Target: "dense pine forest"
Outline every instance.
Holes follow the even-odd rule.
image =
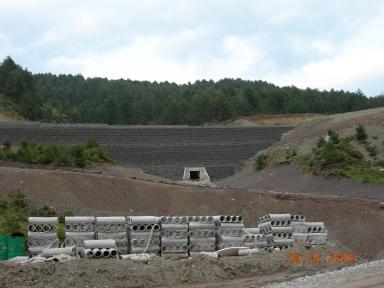
[[[184,124],[197,125],[209,122],[223,121],[241,116],[257,114],[304,113],[338,113],[384,106],[384,96],[380,96],[368,98],[361,91],[353,92],[332,90],[328,91],[320,91],[316,89],[300,89],[293,86],[287,87],[281,87],[262,81],[249,81],[238,79],[224,79],[216,82],[204,80],[186,84],[178,84],[166,82],[156,82],[123,80],[109,80],[105,78],[85,78],[80,75],[72,75],[32,74],[15,63],[11,58],[7,57],[0,66],[0,110],[2,104],[26,119],[46,121],[121,124]]]

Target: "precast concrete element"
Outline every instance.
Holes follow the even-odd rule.
[[[292,228],[293,227],[271,227],[272,232],[272,236],[275,238],[292,238],[292,233],[293,235]]]
[[[324,233],[308,233],[308,238],[307,236],[306,242],[311,244],[316,245],[326,244],[328,240],[328,236],[326,232]]]
[[[274,221],[280,221],[280,224],[283,220],[285,222],[289,220],[290,220],[289,224],[291,221],[291,215],[289,214],[268,214],[258,218],[258,223],[260,224],[265,222]],[[284,226],[286,225],[282,225],[280,226]],[[279,226],[278,224],[277,226]]]
[[[295,243],[306,242],[308,237],[308,233],[293,233],[292,235],[292,239],[294,239]]]
[[[185,167],[184,170],[183,177],[183,181],[191,182],[196,182],[204,184],[209,184],[211,181],[209,176],[205,168],[206,167]]]
[[[188,216],[163,216],[162,215],[161,220],[162,225],[165,224],[187,224],[188,222]]]
[[[246,233],[253,234],[260,234],[260,228],[256,227],[254,228],[244,228],[244,230]]]
[[[102,248],[101,251],[103,259],[104,258],[109,258],[111,256],[110,251],[110,250],[106,248]]]
[[[128,227],[128,229],[129,231],[134,232],[149,232],[151,231],[158,232],[162,229],[161,228],[160,224],[133,224]]]
[[[84,245],[84,240],[95,240],[96,235],[95,232],[66,232],[65,236],[66,238],[64,242],[65,244],[65,246],[72,246],[74,245],[78,247],[83,247]]]
[[[54,248],[58,247],[59,243],[58,235],[54,232],[52,231],[56,229],[57,228],[53,229],[46,229],[46,231],[51,231],[49,232],[44,232],[42,228],[41,230],[43,231],[39,232],[28,232],[28,248],[29,246],[28,252],[30,255],[34,255],[40,253],[46,248]],[[56,224],[29,224],[31,225],[35,225],[40,227],[44,227],[46,225],[52,226],[56,226]]]
[[[100,240],[111,239],[115,240],[116,244],[116,247],[119,253],[128,253],[128,247],[129,243],[128,238],[128,234],[127,232],[113,233],[106,233],[98,232],[97,235],[97,239]]]
[[[42,250],[42,256],[45,257],[51,257],[53,256],[65,254],[66,255],[73,256],[77,254],[77,251],[76,246],[70,246],[72,247],[56,248],[47,248]]]
[[[129,225],[138,224],[160,224],[161,218],[162,217],[152,216],[127,216],[127,222]]]
[[[113,217],[96,217],[95,225],[96,231],[97,232],[110,233],[127,232],[127,222],[126,217],[122,216],[117,217],[117,216]]]
[[[238,256],[248,256],[256,254],[260,254],[262,252],[257,248],[253,248],[251,249],[242,249],[238,251]]]
[[[85,249],[89,249],[100,248],[98,249],[107,248],[115,248],[116,246],[116,241],[112,239],[106,239],[102,240],[84,240],[84,247]]]
[[[220,215],[216,216],[212,216],[214,217],[214,221],[220,223],[243,223],[244,219],[243,220],[243,216],[239,215]]]
[[[103,255],[102,251],[101,250],[101,249],[96,248],[94,249],[93,250],[93,257],[97,258],[101,258]]]
[[[325,226],[323,222],[305,222],[307,229],[306,233],[321,233],[326,232],[326,230]]]
[[[245,234],[245,242],[255,242],[256,240],[256,235],[250,234]]]
[[[120,255],[120,259],[125,260],[129,260],[137,262],[140,262],[145,264],[149,264],[150,259],[154,257],[156,255],[147,253],[145,254],[132,254]]]
[[[130,254],[135,254],[150,253],[159,254],[160,252],[160,245],[151,245],[153,246],[143,247],[130,247]]]
[[[57,217],[29,217],[28,220],[28,231],[31,232],[55,232],[57,231],[58,219]]]
[[[161,252],[162,254],[167,253],[188,253],[188,239],[176,239],[162,238],[161,241]]]
[[[284,249],[288,249],[288,248],[293,246],[295,242],[293,239],[273,239],[273,247],[276,248]]]
[[[189,241],[189,252],[215,251],[216,245],[216,241],[215,237],[211,237],[213,238],[190,238]]]
[[[83,252],[84,256],[88,258],[94,257],[94,249],[84,249]]]
[[[291,221],[294,222],[305,222],[306,220],[305,216],[300,214],[291,214]]]
[[[162,238],[183,239],[187,239],[188,237],[188,224],[162,224],[161,229],[162,230],[161,232]]]
[[[65,228],[66,232],[95,232],[95,217],[91,216],[71,216],[69,217],[65,217]]]
[[[189,225],[189,233],[188,233],[190,238],[208,238],[215,237],[216,233],[216,227],[215,223],[210,223],[190,222]]]
[[[217,229],[218,229],[216,237],[216,245],[217,249],[222,249],[230,247],[244,247],[245,243],[245,241],[244,224],[239,222],[237,223],[220,223],[220,221],[217,225]]]
[[[191,225],[191,223],[197,223],[195,224],[202,223],[212,223],[214,224],[216,220],[215,219],[216,216],[188,216],[188,221]]]
[[[306,222],[301,222],[293,221],[290,226],[292,227],[292,232],[295,233],[307,233],[307,227]]]

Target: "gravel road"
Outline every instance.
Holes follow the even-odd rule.
[[[332,288],[336,287],[341,288],[369,288],[384,287],[384,260],[383,259],[349,267],[342,268],[342,269],[313,275],[300,277],[293,280],[276,284],[271,284],[261,287],[266,288],[305,288],[309,287],[314,288]]]

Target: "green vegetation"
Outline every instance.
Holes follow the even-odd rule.
[[[72,211],[68,210],[58,213],[54,208],[46,206],[39,208],[37,208],[30,206],[23,192],[17,190],[9,193],[3,197],[0,197],[0,235],[11,235],[15,233],[21,233],[27,236],[28,224],[28,217],[33,216],[38,216],[45,217],[54,216],[59,218],[58,236],[60,241],[64,241],[65,236],[64,221],[64,216],[72,216],[74,215]]]
[[[360,142],[364,142],[366,141],[368,136],[366,132],[364,127],[362,125],[358,124],[356,127],[356,139]]]
[[[174,83],[124,80],[110,80],[103,78],[85,78],[81,75],[66,75],[38,74],[34,75],[15,64],[11,58],[7,57],[0,66],[0,106],[2,97],[7,101],[7,109],[16,113],[27,119],[62,122],[66,121],[90,123],[129,124],[184,124],[197,125],[208,122],[224,121],[242,116],[258,114],[311,113],[338,113],[384,106],[384,96],[367,98],[360,90],[352,93],[341,90],[320,91],[316,89],[300,89],[294,86],[286,87],[279,87],[263,81],[247,81],[239,79],[224,79],[216,82],[204,80],[179,85]]]
[[[263,170],[266,166],[267,155],[265,154],[259,154],[256,158],[256,160],[254,162],[254,169],[258,171]]]
[[[359,125],[355,137],[342,138],[335,132],[330,130],[325,138],[320,138],[311,153],[303,155],[297,155],[296,151],[288,149],[258,156],[254,162],[255,170],[261,170],[265,167],[272,167],[293,161],[298,162],[305,171],[318,175],[322,175],[326,176],[333,175],[349,177],[354,179],[359,182],[377,183],[384,181],[384,172],[379,170],[384,167],[384,160],[372,161],[364,159],[364,155],[355,148],[352,143],[353,139],[355,138],[359,141],[365,141],[364,146],[369,153],[369,157],[376,157],[378,153],[377,147],[366,142],[367,135],[363,126]],[[258,164],[259,157],[263,159],[263,165]]]
[[[0,160],[12,161],[25,163],[46,165],[51,164],[57,166],[73,166],[84,167],[98,163],[114,163],[112,159],[104,152],[94,139],[90,139],[86,145],[75,145],[71,147],[67,147],[62,145],[56,145],[52,144],[40,145],[34,142],[28,142],[23,140],[18,147],[12,147],[10,140],[5,140],[0,148]]]

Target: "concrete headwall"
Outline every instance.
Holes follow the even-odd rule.
[[[24,139],[37,141],[39,143],[62,143],[66,144],[85,143],[88,138],[94,138],[117,163],[141,168],[148,173],[168,178],[182,180],[184,167],[204,166],[213,181],[232,175],[245,160],[279,140],[282,134],[290,129],[289,127],[198,127],[177,126],[175,127],[165,126],[116,126],[85,124],[49,124],[22,122],[0,122],[0,142],[7,138],[15,144]]]

